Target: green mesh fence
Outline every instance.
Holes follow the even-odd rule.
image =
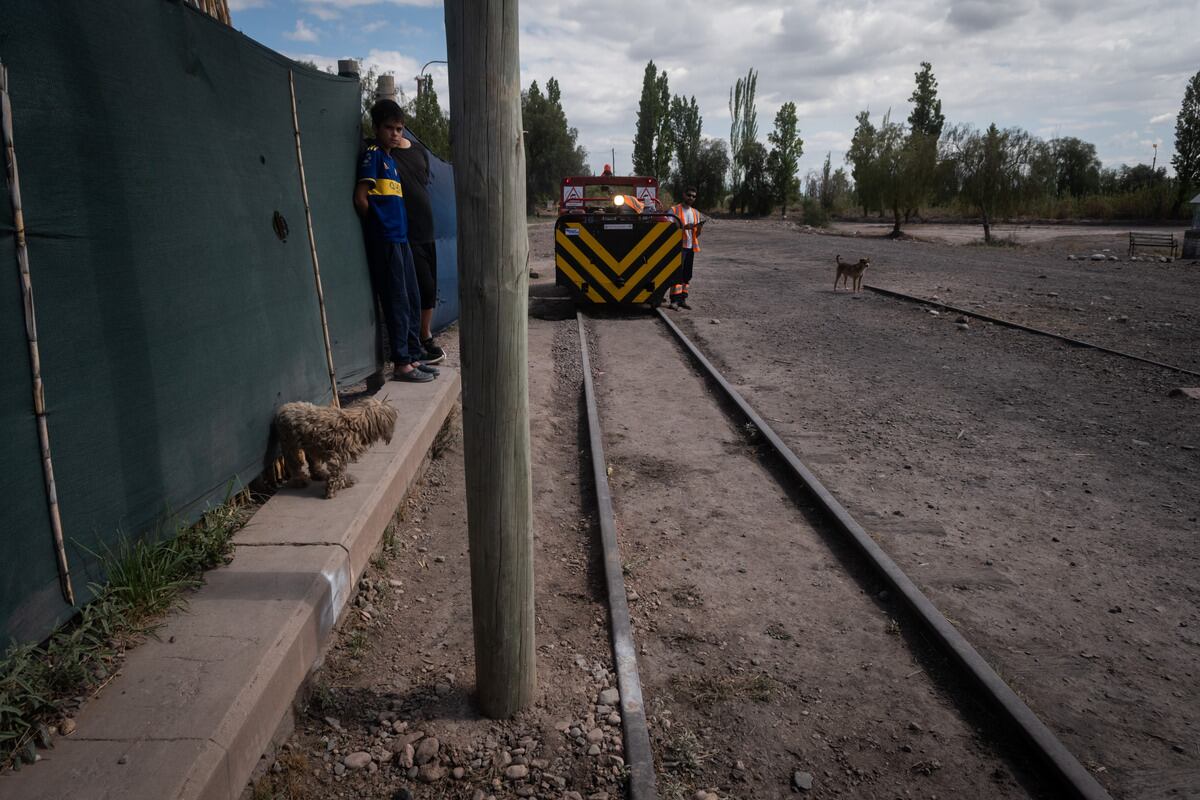
[[[338,379],[345,386],[374,371],[373,313],[360,229],[351,204],[359,136],[359,83],[308,70],[173,0],[85,3],[74,0],[2,0],[0,60],[7,67],[59,501],[78,602],[88,600],[87,581],[99,579],[93,555],[120,534],[151,535],[167,515],[191,517],[260,470],[273,408],[282,401],[331,399],[294,142],[288,71],[294,72],[305,167]],[[5,183],[0,206],[0,323],[0,459],[6,498],[0,513],[0,641],[39,639],[72,613],[59,591],[34,421],[11,209]],[[277,236],[276,213],[287,223],[286,241]]]

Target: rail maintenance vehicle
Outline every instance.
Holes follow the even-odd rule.
[[[554,228],[555,244],[556,284],[569,288],[578,301],[595,304],[660,306],[682,262],[682,229],[678,218],[659,202],[657,178],[637,176],[605,176],[576,176],[563,178],[558,217]]]

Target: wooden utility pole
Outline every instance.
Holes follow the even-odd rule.
[[[496,719],[510,716],[531,703],[536,685],[535,662],[532,521],[527,364],[527,251],[525,164],[521,119],[517,0],[445,0],[449,70],[451,137],[457,209],[462,397],[474,639],[478,701],[483,713]]]

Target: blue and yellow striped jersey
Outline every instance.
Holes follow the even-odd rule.
[[[358,169],[358,181],[370,183],[368,197],[369,205],[368,224],[374,234],[389,242],[406,242],[408,238],[408,221],[402,187],[395,163],[388,153],[373,143],[364,153]]]

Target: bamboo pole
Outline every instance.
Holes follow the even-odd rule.
[[[452,142],[457,210],[462,397],[476,680],[480,710],[492,718],[509,717],[531,703],[536,686],[534,636],[533,555],[527,360],[527,236],[525,220],[525,166],[521,119],[517,0],[446,0],[445,11],[450,81]]]
[[[0,125],[2,131],[16,242],[16,258],[20,274],[33,390],[33,402],[39,440],[48,507],[61,591],[66,602],[73,606],[75,601],[65,548],[51,453],[43,383],[40,372],[40,355],[33,293],[13,132],[12,109],[8,86],[8,70],[0,63]]]
[[[332,405],[340,409],[340,406],[323,290],[305,175],[297,108],[293,71],[289,69],[288,73],[291,96],[291,106],[298,166],[312,263],[327,365],[332,392]]]

